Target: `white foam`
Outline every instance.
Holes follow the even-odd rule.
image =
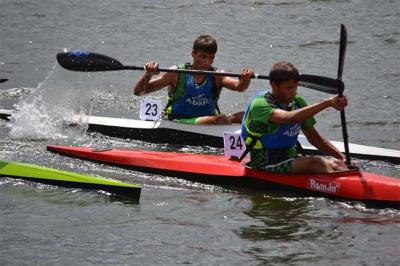
[[[12,113],[11,120],[6,126],[10,128],[9,137],[16,139],[66,139],[71,137],[75,138],[85,138],[84,135],[86,128],[68,128],[64,126],[65,117],[70,117],[74,114],[74,110],[79,109],[79,112],[86,112],[78,107],[82,106],[82,103],[90,96],[85,93],[81,93],[82,90],[71,89],[70,86],[75,86],[71,79],[65,80],[61,75],[54,75],[57,68],[55,65],[43,81],[28,95],[20,99],[14,107],[17,112]]]

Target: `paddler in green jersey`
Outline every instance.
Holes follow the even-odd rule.
[[[239,79],[223,76],[201,75],[186,73],[163,73],[159,77],[152,79],[152,76],[158,74],[158,62],[148,62],[145,66],[146,71],[136,84],[134,88],[134,94],[139,96],[159,90],[167,86],[169,99],[165,109],[165,113],[169,119],[184,123],[197,124],[223,124],[240,123],[244,112],[241,112],[228,116],[220,113],[217,103],[219,96],[223,87],[240,92],[244,91],[248,88],[254,72],[248,69],[243,69]],[[193,48],[191,53],[193,60],[192,64],[182,64],[171,68],[211,71],[217,71],[212,66],[217,50],[217,44],[214,38],[208,35],[201,35],[194,41]]]
[[[252,99],[245,112],[242,123],[242,134],[250,151],[250,161],[247,165],[252,168],[281,173],[323,173],[348,170],[345,164],[345,156],[313,127],[316,122],[313,116],[330,107],[341,110],[347,105],[347,97],[339,98],[338,95],[308,106],[305,101],[297,92],[299,72],[291,63],[285,61],[274,64],[269,74],[272,91],[261,92]],[[297,157],[296,144],[300,130],[304,133],[309,142],[321,151],[337,159],[329,159],[315,156]]]

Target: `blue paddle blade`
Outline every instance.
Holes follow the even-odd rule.
[[[119,70],[123,70],[124,66],[118,61],[110,57],[103,55],[89,52],[80,50],[69,51],[71,52],[57,53],[57,60],[60,65],[67,70],[85,72],[108,71]]]

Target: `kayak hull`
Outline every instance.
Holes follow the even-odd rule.
[[[73,172],[69,172],[56,169],[39,166],[31,164],[15,162],[5,161],[0,160],[0,177],[8,177],[27,180],[46,184],[60,186],[70,188],[76,188],[89,189],[102,190],[121,197],[130,199],[139,200],[141,191],[141,187],[137,185],[124,183],[116,180],[109,179],[78,174]]]
[[[82,147],[48,146],[48,150],[62,154],[83,159],[149,172],[182,177],[194,180],[205,180],[212,183],[227,183],[232,185],[251,182],[262,183],[264,188],[282,188],[296,191],[308,195],[322,195],[326,197],[360,201],[377,205],[400,208],[400,179],[353,170],[328,174],[298,175],[278,174],[246,168],[242,163],[230,160],[224,156],[214,155],[147,151],[110,149],[112,150],[94,150],[90,148]]]

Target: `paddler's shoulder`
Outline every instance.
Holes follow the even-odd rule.
[[[275,102],[270,99],[267,97],[268,93],[258,93],[254,98],[251,104],[251,108],[275,108],[276,106]]]
[[[168,82],[168,89],[169,93],[173,93],[174,92],[178,82],[178,79],[179,73],[171,72],[166,72],[162,74],[162,78],[167,84]],[[170,66],[169,69],[178,69],[178,68],[175,64],[174,66]]]
[[[177,78],[179,73],[173,72],[165,72],[164,75],[167,78],[175,79]],[[174,66],[170,66],[169,69],[181,69],[176,65],[172,65]]]
[[[307,106],[307,103],[303,96],[299,95],[301,94],[296,94],[295,98],[295,102],[299,104],[301,106],[299,107],[303,107]]]

